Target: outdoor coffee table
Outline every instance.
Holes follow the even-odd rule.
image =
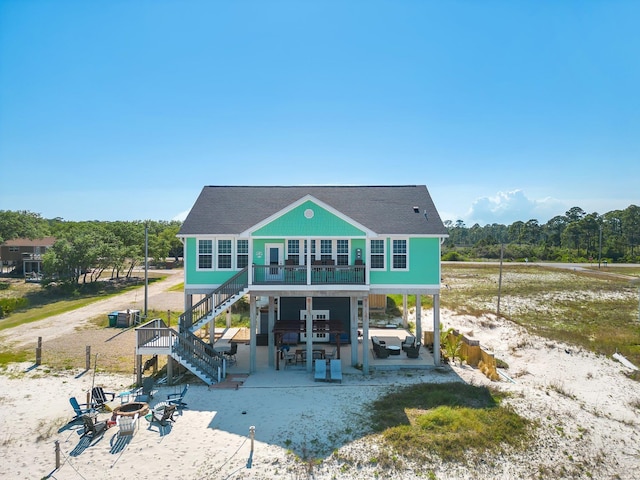
[[[401,347],[391,345],[393,346],[386,346],[386,348],[389,353],[389,355],[400,355],[401,349]]]

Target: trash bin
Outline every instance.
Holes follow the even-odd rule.
[[[109,327],[116,327],[118,318],[118,312],[116,311],[109,314],[108,313],[109,323]]]

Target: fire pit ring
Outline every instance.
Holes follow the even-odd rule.
[[[149,409],[149,405],[144,402],[130,402],[121,405],[113,409],[114,415],[130,417],[134,417],[136,413],[141,417],[148,413]]]

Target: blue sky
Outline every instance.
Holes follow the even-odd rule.
[[[67,220],[170,220],[188,212],[204,185],[391,184],[426,184],[444,221],[463,219],[467,225],[537,219],[542,223],[574,206],[600,213],[640,203],[640,1],[428,1],[236,1],[0,0],[0,210],[30,210],[48,218],[61,217]]]

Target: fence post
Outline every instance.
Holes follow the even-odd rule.
[[[85,369],[86,371],[90,370],[91,366],[91,346],[87,344],[86,349]]]
[[[57,471],[60,467],[60,447],[59,442],[57,439],[55,442],[55,468]]]
[[[250,469],[252,466],[252,462],[254,450],[254,448],[255,426],[250,426],[249,429],[249,433],[251,444],[250,451],[250,455],[245,468]]]
[[[169,310],[167,310],[167,326],[170,327],[171,325],[171,311]]]
[[[42,357],[42,337],[38,337],[37,345],[36,350],[36,358],[35,363],[37,366],[41,365]]]

